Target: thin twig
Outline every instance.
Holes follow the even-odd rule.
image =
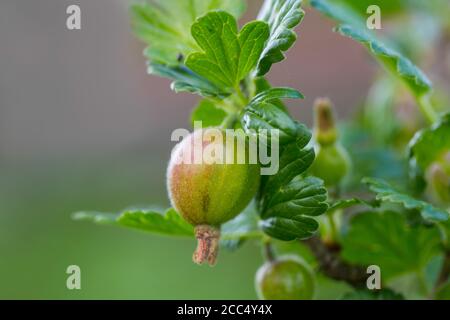
[[[367,275],[366,270],[362,267],[350,265],[342,260],[339,256],[341,248],[337,245],[329,246],[322,242],[320,238],[314,237],[304,241],[304,242],[310,249],[318,261],[320,270],[322,272],[327,276],[335,280],[344,281],[355,287],[362,287],[366,285]]]

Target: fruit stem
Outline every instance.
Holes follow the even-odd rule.
[[[236,86],[235,87],[235,92],[239,100],[240,106],[242,110],[248,103],[248,100],[242,91],[239,85],[238,85]]]
[[[330,240],[334,243],[338,242],[337,241],[338,233],[336,224],[334,218],[335,220],[335,214],[334,216],[335,211],[330,211],[332,212],[327,212],[326,215],[327,218],[330,226]]]
[[[237,118],[236,114],[230,114],[225,118],[220,126],[221,128],[226,129],[233,129],[235,125],[236,121],[237,123]]]
[[[220,230],[212,226],[206,225],[199,225],[195,227],[195,234],[198,242],[196,250],[193,256],[193,261],[197,264],[202,264],[206,262],[211,266],[215,265],[217,256],[218,255],[220,234]]]
[[[275,255],[273,247],[270,241],[271,240],[265,240],[263,244],[264,256],[266,260],[270,262],[275,260]]]
[[[438,117],[438,116],[431,103],[429,95],[420,96],[417,100],[419,107],[422,113],[426,119],[430,124],[432,124],[437,121]]]

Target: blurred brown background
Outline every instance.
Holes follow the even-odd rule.
[[[80,210],[117,211],[131,204],[147,204],[168,205],[165,189],[165,167],[171,147],[170,134],[174,128],[188,127],[188,117],[198,98],[187,94],[176,94],[170,90],[168,80],[148,76],[142,54],[143,46],[131,35],[128,12],[129,0],[1,0],[0,6],[0,298],[254,298],[253,275],[261,261],[258,246],[250,244],[237,253],[222,253],[220,264],[214,269],[197,268],[189,261],[195,242],[162,238],[128,230],[102,227],[70,221],[70,213]],[[274,85],[296,87],[308,97],[303,101],[290,103],[292,113],[302,122],[311,123],[311,103],[319,95],[333,98],[341,117],[348,116],[366,94],[374,69],[363,48],[351,41],[331,32],[333,24],[308,9],[304,21],[298,29],[299,38],[294,48],[289,51],[287,61],[273,66],[270,78]],[[65,287],[65,268],[70,264],[79,264],[82,270],[82,291],[69,292]],[[77,3],[81,8],[82,29],[77,31],[66,30],[66,7]],[[244,21],[255,16],[261,1],[251,0]],[[238,277],[232,270],[240,270]]]
[[[170,148],[169,133],[175,128],[187,126],[189,114],[198,98],[187,94],[174,94],[169,88],[169,81],[146,75],[145,61],[141,54],[143,47],[131,34],[127,9],[129,1],[121,0],[68,1],[52,0],[35,1],[18,0],[14,1],[2,1],[0,5],[0,24],[1,54],[0,58],[1,158],[12,160],[34,157],[72,156],[81,157],[85,154],[103,155],[116,152],[127,152],[131,149],[142,148],[167,153]],[[342,116],[346,116],[355,105],[363,98],[371,78],[370,63],[363,48],[331,31],[333,25],[309,9],[303,22],[298,29],[299,39],[294,48],[288,52],[288,60],[273,67],[270,78],[275,85],[295,87],[304,93],[307,99],[291,105],[291,110],[301,121],[310,122],[312,100],[318,96],[330,96],[335,102]],[[82,30],[68,31],[65,26],[66,8],[70,4],[79,4],[82,11]],[[250,0],[248,13],[243,20],[254,17],[261,1]]]

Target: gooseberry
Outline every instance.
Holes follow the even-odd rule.
[[[207,261],[211,266],[215,263],[218,250],[218,243],[220,235],[220,225],[232,219],[245,209],[255,195],[258,188],[260,177],[260,168],[258,164],[249,164],[248,148],[245,142],[245,136],[237,135],[231,140],[235,142],[230,144],[224,129],[199,129],[183,139],[179,144],[174,147],[169,164],[167,174],[168,192],[172,205],[186,221],[194,226],[198,245],[193,257],[194,262],[200,264]],[[239,152],[246,152],[243,163],[239,159]],[[245,149],[239,149],[240,143],[244,143]]]
[[[338,186],[350,171],[351,163],[349,155],[346,149],[342,146],[338,140],[338,131],[335,122],[334,108],[330,100],[326,98],[320,98],[316,100],[314,108],[315,120],[314,134],[316,158],[311,168],[311,173],[316,176],[322,179],[327,187],[334,187]]]
[[[260,299],[271,300],[309,300],[314,297],[315,289],[315,280],[313,272],[307,263],[297,256],[283,256],[271,261],[267,262],[257,270],[255,281],[257,294]]]

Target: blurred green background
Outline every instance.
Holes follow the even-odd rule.
[[[259,245],[250,242],[237,252],[221,251],[217,267],[198,267],[190,261],[195,245],[194,240],[164,238],[132,230],[98,226],[70,220],[71,213],[81,210],[92,210],[116,212],[131,205],[150,205],[169,206],[165,189],[165,169],[171,148],[170,134],[173,129],[188,126],[189,113],[198,99],[186,94],[177,95],[170,90],[168,81],[146,75],[143,47],[131,34],[128,13],[129,1],[119,0],[40,1],[8,0],[0,2],[0,196],[0,299],[201,299],[256,299],[253,281],[255,272],[262,262]],[[355,43],[331,32],[332,23],[309,10],[299,30],[299,40],[284,62],[273,68],[270,80],[276,85],[290,86],[300,89],[308,98],[302,102],[289,104],[292,114],[302,122],[311,123],[311,103],[318,96],[326,95],[334,100],[341,116],[347,116],[366,94],[375,68],[363,49]],[[79,4],[82,11],[82,31],[70,31],[65,28],[66,9],[69,4]],[[66,289],[66,268],[73,264],[81,266],[81,290]],[[254,17],[261,1],[251,0],[244,21]],[[320,295],[332,294],[330,289]]]
[[[160,186],[149,184],[149,176],[159,181],[164,178],[162,164],[153,164],[151,154],[131,160],[117,157],[109,161],[91,161],[87,164],[52,163],[47,161],[32,165],[16,164],[2,167],[1,195],[0,244],[1,259],[0,268],[0,298],[53,299],[91,298],[102,299],[128,298],[137,299],[255,298],[253,287],[253,275],[260,262],[259,248],[254,244],[249,244],[235,253],[222,252],[219,264],[215,268],[195,266],[190,260],[195,244],[194,240],[164,238],[130,230],[96,226],[86,223],[78,223],[70,220],[70,213],[81,208],[94,208],[106,211],[113,211],[133,203],[137,204],[145,202],[166,204],[165,194]],[[72,264],[80,266],[82,290],[67,290],[65,269]]]

